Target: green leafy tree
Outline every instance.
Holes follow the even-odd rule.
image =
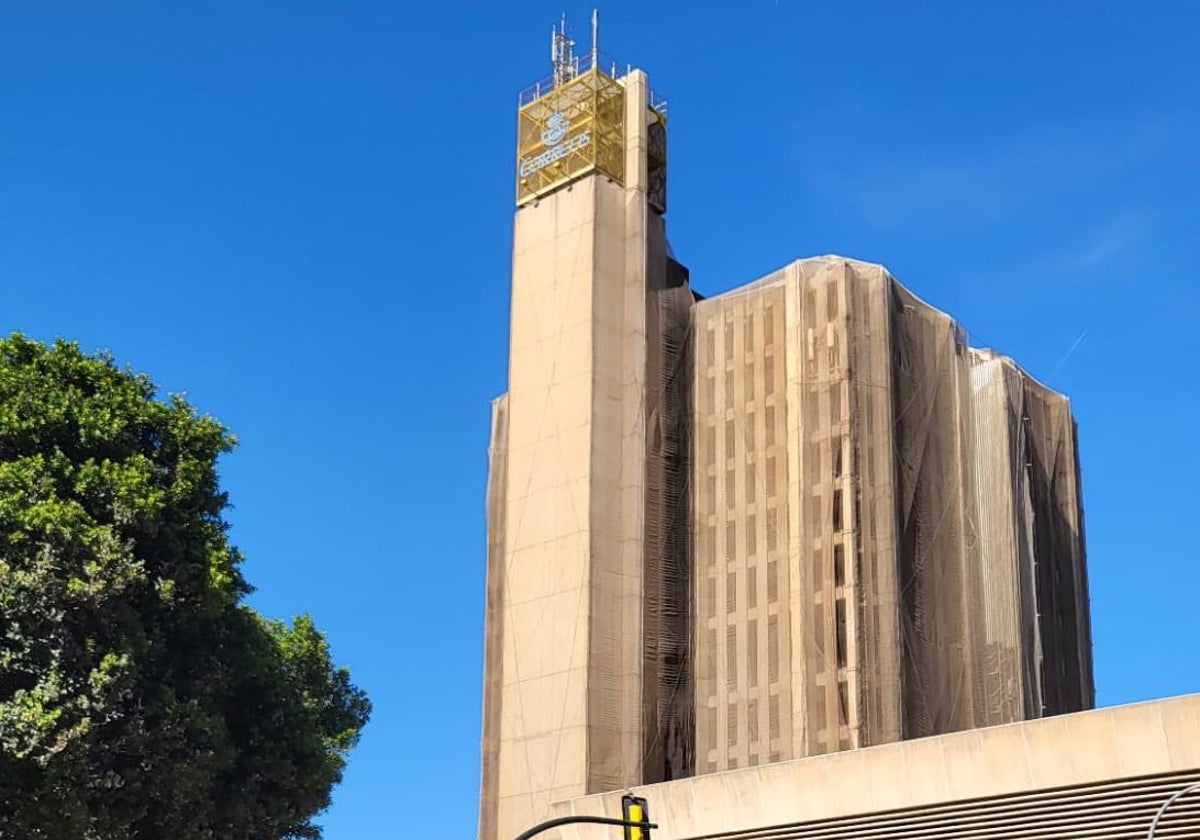
[[[38,838],[223,840],[321,837],[311,818],[325,808],[371,708],[344,668],[334,668],[325,639],[306,616],[289,625],[264,619],[242,602],[251,590],[239,571],[241,555],[229,544],[216,463],[235,441],[216,420],[200,415],[179,396],[160,400],[150,379],[117,367],[109,356],[85,356],[74,343],[43,344],[16,335],[0,340],[0,837]]]

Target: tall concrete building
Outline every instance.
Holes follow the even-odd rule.
[[[833,256],[799,261],[747,286],[696,303],[692,310],[694,365],[694,665],[697,773],[711,772],[1091,708],[1093,702],[1089,626],[1074,428],[1067,400],[1043,387],[1002,356],[969,348],[953,319],[915,298],[880,267]]]
[[[553,813],[555,804],[609,791],[1089,708],[1094,700],[1074,424],[1067,403],[1001,356],[969,348],[955,322],[906,291],[881,267],[836,257],[802,260],[731,292],[702,299],[666,242],[667,111],[642,72],[603,59],[595,49],[578,56],[564,29],[555,29],[553,74],[519,99],[508,390],[493,405],[488,507],[488,552],[480,840],[503,840]]]
[[[690,768],[668,768],[667,746],[685,752],[681,730],[691,711],[675,688],[686,678],[685,579],[687,557],[687,495],[681,491],[687,454],[676,434],[687,424],[678,403],[664,407],[660,402],[690,389],[687,380],[663,381],[677,375],[690,302],[685,270],[669,256],[665,234],[665,111],[640,70],[618,70],[595,52],[576,57],[565,32],[556,32],[554,75],[521,95],[518,118],[517,210],[513,233],[509,390],[494,403],[490,479],[481,838],[507,837],[547,814],[554,800],[685,774]]]

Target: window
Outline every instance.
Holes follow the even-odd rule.
[[[736,691],[738,683],[737,676],[738,671],[736,653],[736,626],[730,626],[726,628],[726,683],[728,690],[732,692]]]
[[[751,688],[757,687],[758,683],[758,662],[757,629],[757,620],[751,619],[747,625],[747,669],[749,684]]]
[[[765,480],[767,497],[770,498],[776,496],[776,459],[774,455],[769,455],[766,460],[766,471]]]
[[[775,442],[775,410],[774,406],[766,406],[764,413],[765,437],[766,446],[772,446]]]
[[[748,558],[753,559],[757,553],[757,538],[756,517],[752,514],[746,519],[746,536],[747,554]],[[747,484],[748,489],[754,485]],[[749,606],[755,606],[752,602]]]
[[[846,668],[847,660],[847,637],[845,598],[837,598],[835,604],[835,643],[837,668]]]
[[[727,562],[733,562],[736,556],[736,522],[732,520],[727,520],[725,532],[726,541],[725,550]]]
[[[767,563],[767,597],[768,603],[775,603],[779,601],[778,561],[772,560]]]
[[[828,711],[827,686],[819,685],[814,685],[810,683],[810,696],[814,699],[812,713],[816,724],[816,728],[821,731],[821,738],[825,740],[825,729],[828,724]]]
[[[768,551],[772,551],[777,548],[778,538],[778,533],[776,517],[777,515],[775,509],[768,509],[766,516],[766,527],[767,547]]]
[[[834,568],[834,580],[835,586],[845,586],[845,573],[844,544],[838,543],[833,546]]]
[[[717,634],[715,630],[710,629],[705,632],[705,656],[702,657],[701,662],[706,678],[711,679],[715,679],[718,651],[716,650],[717,640]],[[715,738],[715,724],[713,730]]]
[[[759,740],[759,703],[755,699],[748,702],[748,712],[747,716],[748,726],[748,742],[752,745],[756,744]],[[757,756],[752,754],[751,764],[756,763]]]
[[[768,681],[773,684],[778,682],[779,676],[778,624],[778,615],[771,615],[768,619],[767,644],[768,650]]]
[[[833,492],[832,499],[832,520],[833,528],[836,532],[843,530],[844,521],[843,516],[843,495],[842,490],[838,489]]]
[[[765,346],[770,346],[774,343],[775,313],[775,309],[773,305],[766,305],[764,312],[764,320],[763,324],[764,330],[763,340]]]
[[[775,361],[774,356],[766,356],[764,360],[764,393],[768,396],[774,394],[775,388]]]
[[[757,608],[757,571],[754,566],[750,566],[747,570],[746,599],[748,608]]]
[[[727,360],[732,359],[734,346],[734,328],[731,321],[727,321],[724,326],[724,358]]]
[[[769,738],[778,738],[780,734],[780,714],[779,699],[778,695],[771,695],[769,699],[768,708]]]
[[[726,605],[727,613],[731,613],[736,610],[737,592],[736,573],[732,571],[726,573]]]
[[[748,463],[746,470],[746,503],[752,505],[756,503],[757,491],[756,469],[754,463]]]

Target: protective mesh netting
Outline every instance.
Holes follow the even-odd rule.
[[[591,527],[589,592],[568,615],[586,616],[586,742],[578,759],[590,768],[579,789],[544,785],[553,797],[657,781],[1084,709],[1093,706],[1090,633],[1075,428],[1067,399],[1039,384],[1004,356],[970,348],[953,320],[908,292],[881,267],[833,257],[803,260],[740,289],[702,300],[690,290],[685,271],[663,252],[647,274],[644,325],[622,341],[644,341],[644,352],[620,344],[625,391],[642,376],[641,403],[620,408],[593,395],[593,428],[611,411],[624,448],[637,440],[641,474],[604,485],[623,487],[620,499],[592,498],[593,512],[623,505],[614,534]],[[509,403],[503,397],[494,405],[488,499],[489,538],[480,837],[495,837],[504,669],[574,641],[575,632],[523,649],[513,630],[503,627]],[[590,481],[618,469],[592,430]],[[635,727],[642,758],[632,776],[620,751],[629,727]],[[627,562],[632,551],[638,574],[611,574],[603,556]],[[565,751],[555,746],[548,777],[558,778]],[[529,733],[530,745],[558,737],[552,727]],[[640,663],[624,654],[632,632],[641,646]],[[547,695],[543,700],[571,718],[567,702]]]
[[[1093,704],[1089,626],[1074,425],[1067,400],[1037,383],[1006,358],[970,348],[952,318],[920,301],[879,267],[833,257],[802,261],[748,286],[698,303],[693,309],[695,358],[694,467],[696,771],[701,773],[1088,708]]]

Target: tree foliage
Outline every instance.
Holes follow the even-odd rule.
[[[242,602],[250,589],[239,570],[241,555],[229,544],[216,463],[236,442],[227,430],[176,395],[162,401],[150,379],[117,367],[109,356],[87,356],[71,343],[46,345],[15,335],[0,341],[0,836],[30,838],[171,838],[175,840],[320,837],[310,819],[324,808],[371,709],[365,695],[351,683],[347,670],[333,667],[325,639],[306,616],[289,625],[264,619]]]

